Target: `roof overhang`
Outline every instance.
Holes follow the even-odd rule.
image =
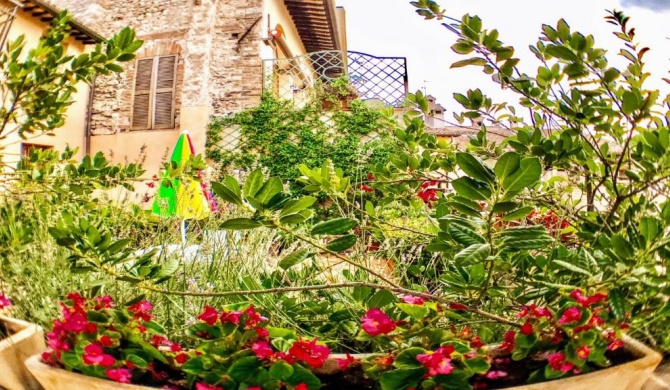
[[[307,53],[329,50],[342,50],[341,45],[334,0],[284,0],[286,6],[294,22]]]
[[[19,1],[12,1],[16,3],[18,2],[22,5],[21,9],[25,12],[42,21],[42,22],[49,23],[59,14],[60,10],[44,0],[17,0]],[[105,38],[91,29],[87,27],[82,23],[74,18],[72,18],[70,22],[71,29],[70,34],[71,37],[85,44],[93,44],[105,41]]]

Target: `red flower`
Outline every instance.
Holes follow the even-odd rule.
[[[513,352],[516,335],[516,331],[507,331],[504,336],[503,343],[502,342],[499,348],[499,349],[507,352],[509,353]]]
[[[615,340],[611,342],[610,342],[607,347],[608,350],[613,351],[623,347],[624,346],[624,342],[621,340]]]
[[[250,386],[245,390],[262,390],[262,388],[257,386]]]
[[[547,360],[549,364],[552,369],[557,371],[561,371],[565,373],[569,371],[574,368],[574,364],[565,361],[566,357],[563,353],[557,352],[548,356]]]
[[[593,315],[589,320],[588,324],[593,327],[602,325],[606,322],[602,318],[596,315]]]
[[[303,382],[301,383],[300,383],[294,387],[294,390],[309,390],[309,388],[307,384]]]
[[[298,360],[300,360],[312,367],[317,368],[321,368],[330,355],[330,349],[324,345],[317,345],[317,339],[308,342],[302,340],[294,342],[288,352],[293,357]]]
[[[153,335],[152,338],[151,343],[154,347],[158,348],[158,347],[163,345],[168,342],[168,339],[166,337],[158,335]]]
[[[367,185],[363,184],[360,186],[360,190],[364,192],[368,192],[368,193],[376,191],[371,187]]]
[[[340,370],[344,371],[350,366],[358,362],[358,360],[354,358],[354,357],[347,353],[345,358],[336,358],[335,360],[339,366]]]
[[[175,357],[175,361],[179,364],[183,364],[191,358],[185,353],[180,353]]]
[[[582,346],[577,349],[576,353],[579,359],[583,360],[587,359],[590,354],[591,350],[591,348],[587,346]]]
[[[576,289],[571,292],[570,297],[572,298],[581,305],[586,308],[590,306],[607,300],[608,296],[604,293],[597,293],[589,297],[585,297],[580,289]]]
[[[82,297],[79,293],[75,292],[73,292],[66,295],[66,298],[72,301],[75,308],[83,308],[86,304],[86,298]]]
[[[267,318],[259,314],[261,313],[256,312],[254,307],[250,306],[249,308],[245,310],[245,314],[247,315],[247,319],[245,322],[245,327],[249,329],[250,329],[257,327],[261,322],[264,322],[268,320]]]
[[[258,341],[252,345],[251,349],[260,361],[261,360],[268,359],[274,355],[274,351],[272,349],[270,345],[267,341]]]
[[[372,336],[376,336],[382,334],[387,334],[393,331],[396,327],[396,322],[392,321],[384,312],[377,308],[373,308],[368,311],[362,319],[362,329],[367,333]]]
[[[576,307],[572,307],[567,309],[566,309],[561,317],[558,322],[560,324],[568,324],[579,321],[581,319],[582,313],[580,309]]]
[[[375,361],[376,364],[383,366],[389,366],[393,364],[395,359],[395,355],[390,354],[382,357],[377,358]]]
[[[278,360],[282,360],[286,362],[291,365],[295,363],[295,359],[293,357],[286,353],[282,352],[279,352],[275,354],[275,358]]]
[[[437,375],[447,375],[453,372],[454,368],[451,363],[451,354],[456,349],[452,346],[447,346],[445,347],[440,347],[437,351],[417,355],[416,359],[428,370],[427,376],[430,377]]]
[[[464,304],[454,303],[450,303],[449,306],[450,309],[453,310],[467,310],[467,306],[463,305]]]
[[[417,192],[417,196],[420,198],[427,204],[438,200],[437,193],[438,192],[434,189],[428,189]]]
[[[403,302],[406,303],[414,305],[422,305],[425,303],[425,299],[421,297],[418,297],[409,295],[405,295],[402,299]]]
[[[130,370],[123,368],[119,368],[117,369],[107,369],[105,373],[110,380],[122,383],[131,383],[132,374]]]
[[[237,311],[233,311],[231,312],[227,311],[223,311],[221,314],[220,319],[222,323],[226,323],[226,322],[235,324],[239,324],[242,313]]]
[[[113,297],[106,295],[108,296],[96,297],[94,299],[95,303],[96,301],[95,310],[97,310],[111,308],[114,306],[114,302],[112,298]]]
[[[269,337],[269,332],[267,329],[260,327],[258,327],[254,329],[257,334],[260,338],[265,338]]]
[[[128,307],[128,310],[134,314],[134,319],[139,319],[145,321],[150,321],[152,317],[149,313],[153,308],[153,305],[149,301],[143,300]]]
[[[113,341],[109,336],[105,335],[100,338],[99,341],[104,347],[108,347],[112,345]]]
[[[1,293],[0,294],[0,310],[12,306],[12,301],[7,298],[6,296]]]
[[[532,324],[528,321],[527,321],[522,325],[521,329],[521,333],[526,336],[531,336],[529,335],[533,334],[533,328]]]
[[[370,181],[374,180],[375,178],[374,174],[372,173],[367,173],[366,178]]]
[[[206,305],[203,312],[197,317],[200,320],[206,323],[207,325],[212,326],[216,323],[219,318],[220,314],[214,307],[207,305]]]
[[[198,382],[197,384],[196,382],[195,390],[225,390],[221,387],[215,386],[214,385],[210,385],[206,383],[202,382]]]
[[[478,349],[486,345],[486,344],[482,342],[479,336],[475,336],[470,342],[470,346],[473,348]]]
[[[92,334],[97,332],[97,326],[94,324],[89,322],[88,324],[87,322],[85,329],[84,328],[84,333],[88,334]]]
[[[113,356],[104,353],[103,349],[99,345],[93,344],[89,344],[84,348],[83,361],[86,365],[99,365],[103,367],[108,367],[114,365],[116,361]]]

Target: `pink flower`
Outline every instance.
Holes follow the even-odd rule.
[[[111,366],[115,364],[115,360],[113,356],[104,353],[103,349],[99,345],[93,344],[89,344],[84,348],[83,361],[86,365],[99,365],[103,367],[107,367]]]
[[[245,390],[262,390],[262,388],[257,386],[250,386]]]
[[[1,292],[0,294],[0,310],[12,306],[12,301],[4,295]]]
[[[573,369],[574,368],[574,364],[565,361],[566,357],[563,353],[557,352],[548,356],[547,360],[549,365],[552,369],[557,371],[561,371],[565,373]]]
[[[347,353],[345,358],[337,358],[335,359],[340,369],[340,370],[344,371],[350,366],[358,362],[358,360],[354,358],[354,357]]]
[[[291,356],[298,360],[300,360],[312,367],[317,368],[321,368],[330,355],[330,350],[326,345],[317,345],[317,338],[310,341],[303,341],[301,340],[294,342],[288,352]]]
[[[430,377],[437,375],[447,375],[453,372],[454,368],[451,363],[451,354],[455,350],[453,346],[449,346],[445,347],[440,347],[437,351],[417,355],[416,359],[428,370],[427,376]]]
[[[123,368],[116,369],[107,369],[105,373],[108,378],[113,381],[123,383],[131,383],[132,374],[130,370]]]
[[[239,324],[242,313],[237,311],[233,311],[231,312],[227,311],[223,311],[221,314],[220,319],[222,323],[228,323]]]
[[[195,388],[197,390],[225,390],[221,387],[215,386],[214,385],[210,385],[206,383],[202,382],[197,382]]]
[[[582,346],[577,349],[576,353],[579,359],[584,360],[588,358],[590,354],[591,350],[591,348],[587,346]]]
[[[372,336],[376,336],[382,334],[387,334],[393,331],[396,327],[396,322],[390,319],[384,312],[377,308],[373,308],[368,311],[362,319],[362,329],[367,333]]]
[[[486,373],[485,377],[488,379],[494,380],[506,377],[508,376],[508,373],[504,371],[497,371],[493,370],[495,371],[490,371]]]
[[[134,314],[133,318],[145,321],[150,321],[153,317],[148,313],[153,309],[153,305],[149,301],[143,300],[128,307],[128,311],[132,312]]]
[[[567,309],[566,309],[561,317],[558,322],[560,324],[568,324],[579,321],[581,318],[582,313],[580,309],[576,307],[572,307]]]
[[[526,321],[522,326],[520,331],[521,331],[522,334],[526,336],[529,336],[534,333],[533,332],[534,329],[532,325],[529,321]]]
[[[247,320],[245,322],[245,328],[251,329],[257,327],[260,323],[269,320],[263,316],[256,312],[254,307],[250,306],[249,308],[244,311],[247,316]]]
[[[114,306],[114,302],[111,296],[107,295],[108,296],[96,297],[94,299],[95,303],[96,301],[95,310],[97,310],[111,308]]]
[[[220,314],[219,313],[214,307],[207,305],[206,305],[203,312],[197,317],[200,320],[206,323],[207,325],[212,326],[216,323],[219,318]]]
[[[270,345],[267,341],[258,341],[252,345],[251,349],[260,361],[261,360],[268,359],[274,355],[274,352]]]
[[[422,305],[425,303],[425,299],[421,297],[413,296],[409,295],[405,295],[402,299],[403,302],[406,303],[414,305]]]
[[[85,315],[80,313],[74,313],[66,316],[65,321],[63,324],[63,329],[68,332],[72,332],[77,333],[81,332],[87,329],[88,324],[87,319]]]

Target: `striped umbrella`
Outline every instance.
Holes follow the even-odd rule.
[[[170,178],[167,170],[164,175],[164,180],[162,181],[155,197],[152,209],[153,214],[166,218],[175,217],[179,217],[183,220],[190,219],[202,219],[208,216],[210,212],[210,207],[208,199],[204,192],[202,183],[195,180],[188,180],[188,182],[183,182],[178,178]],[[171,163],[175,164],[179,167],[183,167],[195,153],[191,140],[187,132],[185,130],[180,136],[171,155]],[[184,223],[182,223],[182,231],[184,242],[185,238]],[[165,185],[167,180],[171,185]]]

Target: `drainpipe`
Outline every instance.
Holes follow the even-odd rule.
[[[89,87],[88,101],[87,106],[85,126],[84,143],[84,154],[89,156],[91,152],[92,112],[93,102],[95,90],[96,81],[96,77],[95,75]]]

